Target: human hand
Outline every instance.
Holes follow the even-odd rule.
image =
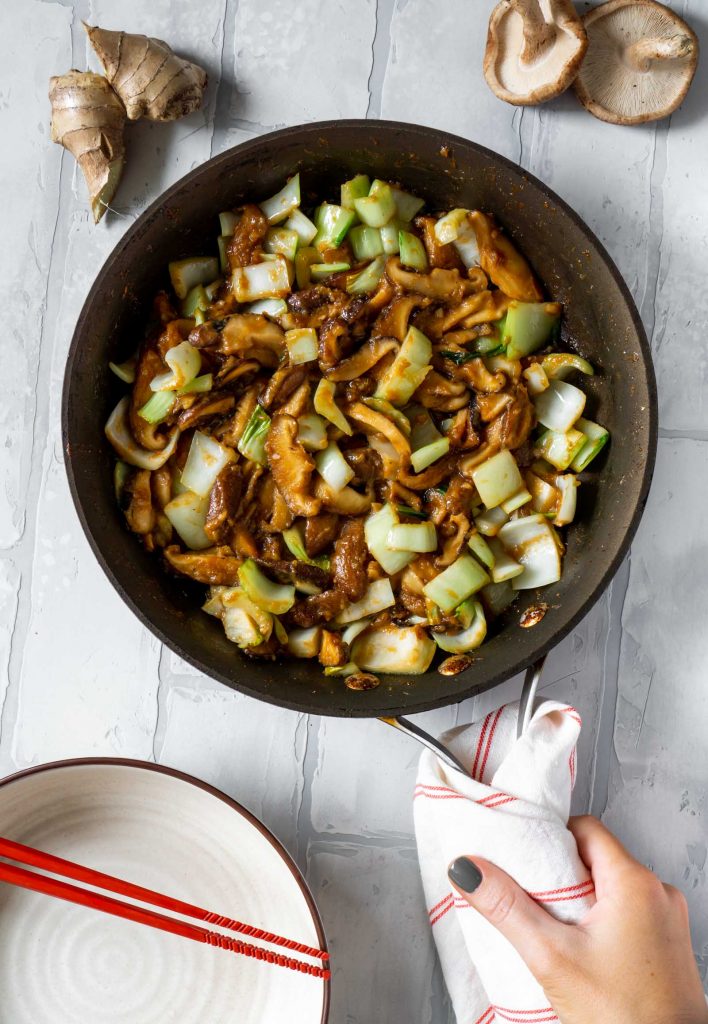
[[[533,973],[563,1024],[708,1024],[708,1010],[692,951],[686,901],[678,890],[661,882],[653,873],[630,856],[616,838],[597,820],[589,816],[570,819],[569,826],[577,842],[579,854],[593,876],[597,902],[578,925],[561,924],[533,900],[503,871],[483,858],[459,857],[449,867],[449,877],[458,892],[510,941]]]

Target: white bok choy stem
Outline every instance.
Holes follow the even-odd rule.
[[[324,450],[318,452],[314,459],[317,470],[333,491],[339,492],[354,478],[354,472],[345,459],[336,443],[331,441]]]
[[[273,259],[243,267],[234,268],[232,276],[232,290],[238,302],[251,302],[265,298],[282,298],[289,294],[291,289],[288,263],[282,255],[277,255]]]
[[[397,511],[391,503],[387,503],[377,511],[370,514],[367,518],[364,525],[365,539],[369,551],[388,575],[393,575],[405,567],[414,557],[412,552],[392,550],[388,544],[388,538],[392,528],[399,525],[400,521]]]
[[[183,491],[171,500],[164,508],[164,512],[173,527],[187,547],[196,551],[205,549],[212,546],[213,542],[207,535],[204,529],[210,498],[196,494],[191,491]]]
[[[248,596],[263,611],[278,615],[288,612],[295,602],[295,586],[287,584],[277,584],[270,580],[260,569],[254,560],[249,558],[238,568],[238,574],[241,585]]]
[[[499,532],[499,539],[511,556],[523,566],[524,572],[512,579],[513,590],[537,588],[557,582],[561,575],[561,566],[559,545],[553,529],[543,515],[533,515],[508,522]]]
[[[390,367],[383,376],[374,396],[387,400],[395,406],[404,406],[426,377],[431,368],[430,363],[432,356],[432,345],[428,338],[415,327],[410,326],[399,351]]]
[[[189,490],[201,496],[209,495],[219,474],[226,465],[235,458],[233,450],[220,444],[210,436],[199,431],[195,431],[184,468],[181,475],[181,483]]]
[[[524,482],[515,459],[509,450],[504,449],[482,463],[472,471],[472,476],[478,492],[487,509],[495,508],[514,495],[522,491],[524,487]]]
[[[592,421],[581,418],[576,421],[575,427],[583,436],[585,440],[581,448],[573,458],[571,465],[571,469],[576,472],[582,472],[595,457],[605,446],[609,440],[609,432],[603,427]]]
[[[260,204],[260,208],[267,218],[270,224],[275,224],[287,218],[295,208],[299,207],[301,199],[299,173],[288,180],[284,187],[277,193]]]
[[[334,625],[343,626],[369,616],[374,615],[395,604],[395,597],[388,577],[372,582],[361,600],[346,607],[334,621]]]
[[[435,527],[431,522],[410,524],[400,524],[392,526],[387,537],[386,544],[392,551],[424,553],[435,551],[437,547],[437,535]]]
[[[147,450],[137,445],[129,428],[127,419],[130,403],[130,396],[125,396],[119,402],[109,417],[105,427],[106,436],[116,452],[123,461],[133,466],[144,469],[156,470],[162,467],[175,451],[180,431],[176,428],[171,435],[167,438],[165,447],[157,451]]]
[[[546,390],[535,396],[534,403],[538,420],[544,426],[559,433],[565,433],[571,429],[584,410],[586,399],[585,393],[577,387],[559,379],[553,379]]]
[[[466,653],[480,646],[486,637],[487,629],[486,619],[481,603],[474,601],[474,614],[470,625],[457,634],[434,633],[435,642],[440,649],[452,654]]]
[[[291,630],[288,636],[287,646],[289,653],[296,657],[303,658],[312,658],[317,657],[320,648],[322,633],[322,626],[313,626],[313,627]]]
[[[390,673],[421,674],[427,671],[435,654],[436,646],[423,628],[417,626],[411,627],[396,627],[391,625],[367,630],[354,640],[351,651],[352,660],[363,670],[385,674]]]
[[[196,378],[201,367],[201,356],[199,351],[187,341],[183,341],[165,354],[165,361],[170,368],[169,372],[156,375],[150,383],[151,390],[155,392],[180,389]]]
[[[466,599],[490,582],[490,577],[477,560],[470,554],[463,554],[442,572],[423,587],[423,594],[445,613],[451,612]]]

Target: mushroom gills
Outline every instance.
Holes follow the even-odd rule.
[[[588,38],[588,50],[574,85],[575,92],[586,109],[596,117],[610,123],[632,126],[668,117],[682,102],[691,84],[698,62],[698,40],[691,28],[671,10],[654,0],[611,0],[588,12],[583,19]]]
[[[487,47],[484,60],[484,72],[488,85],[499,98],[514,105],[532,105],[555,98],[568,88],[577,74],[587,48],[587,38],[583,23],[569,0],[501,0],[490,16]]]

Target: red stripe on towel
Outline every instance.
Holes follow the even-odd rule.
[[[595,891],[594,886],[585,890],[572,895],[553,897],[549,897],[542,899],[537,899],[536,902],[545,903],[550,903],[570,901],[591,896]]]
[[[445,904],[453,898],[453,894],[450,892],[445,896],[427,912],[430,917]]]
[[[494,1009],[491,1005],[473,1024],[491,1024],[494,1018]]]
[[[582,882],[573,885],[555,889],[528,893],[532,898],[537,899],[570,893],[590,886],[594,887],[592,879],[590,878]]]
[[[420,796],[426,797],[430,799],[466,799],[466,797],[457,793],[452,789],[444,791],[442,787],[426,787],[421,784],[419,784],[414,791],[414,799]],[[427,791],[430,788],[436,790],[431,792]]]
[[[493,1009],[495,1013],[505,1020],[518,1024],[536,1024],[536,1022],[556,1021],[558,1018],[552,1007],[550,1007],[534,1010],[516,1010],[505,1008],[501,1008],[495,1005]]]
[[[494,714],[492,711],[485,718],[477,745],[472,771],[472,776],[475,780],[477,777],[477,769],[482,748],[486,735],[489,724]]]
[[[454,904],[454,899],[451,892],[449,902],[445,904],[435,916],[430,919],[431,926],[435,925],[442,918],[453,908]]]
[[[414,798],[423,797],[430,799],[452,799],[469,800],[470,798],[447,787],[431,786],[424,784],[418,784],[414,791]],[[472,802],[480,806],[490,809],[494,809],[505,804],[516,801],[518,798],[500,791],[488,795]]]
[[[489,756],[496,729],[499,721],[504,710],[505,706],[501,706],[497,711],[488,736],[484,757],[480,768],[479,777],[479,781],[483,780],[484,774]]]

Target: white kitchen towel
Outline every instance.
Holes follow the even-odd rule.
[[[559,919],[569,923],[582,917],[595,902],[594,886],[567,825],[576,768],[576,746],[582,724],[578,711],[567,705],[547,700],[537,708],[522,738],[516,739],[518,703],[503,706],[478,723],[455,728],[440,738],[470,772],[472,779],[444,765],[428,750],[421,756],[414,802],[415,828],[427,908],[446,982],[459,1024],[532,1024],[558,1020],[542,990],[512,946],[453,890],[447,875],[447,867],[457,856],[475,854],[494,862],[512,876],[536,901]]]

